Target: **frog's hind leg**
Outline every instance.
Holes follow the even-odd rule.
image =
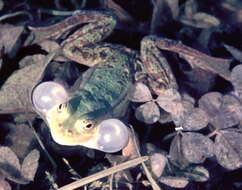
[[[90,54],[86,48],[86,52],[84,51],[83,50],[81,55],[77,55],[79,51],[85,49],[82,47],[87,47],[88,45],[92,45],[108,37],[115,27],[116,25],[116,20],[112,14],[108,12],[96,11],[82,11],[76,15],[74,16],[77,17],[78,15],[79,21],[78,19],[79,24],[83,23],[87,24],[75,32],[64,41],[63,41],[61,45],[63,46],[63,52],[65,56],[74,61],[91,66],[95,65],[95,63],[86,63],[87,58]],[[81,59],[85,57],[85,60]]]
[[[148,81],[149,85],[154,92],[158,95],[164,91],[165,90],[170,88],[177,89],[177,84],[175,78],[169,65],[166,59],[162,54],[160,50],[157,46],[156,43],[159,38],[155,36],[147,36],[142,39],[141,44],[141,58],[143,65],[143,67],[145,71],[148,76]]]

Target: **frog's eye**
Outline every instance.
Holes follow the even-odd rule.
[[[59,104],[59,106],[57,108],[57,112],[59,113],[63,112],[64,108],[65,110],[67,106],[67,103],[61,103],[63,104]]]
[[[127,145],[129,138],[129,134],[128,129],[124,123],[117,119],[109,119],[102,121],[97,127],[97,149],[98,149],[105,152],[116,152],[122,149]]]

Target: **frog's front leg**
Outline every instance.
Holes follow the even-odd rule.
[[[74,33],[67,39],[62,43],[64,55],[70,59],[79,63],[89,66],[93,66],[100,61],[96,56],[98,56],[93,54],[94,52],[88,46],[96,43],[108,37],[114,28],[116,24],[116,22],[115,18],[111,14],[107,12],[89,11],[85,11],[83,12],[77,13],[79,18],[80,19],[84,21],[78,21],[82,23],[88,23],[85,25],[80,29]],[[99,57],[101,56],[103,55],[99,55]]]
[[[164,91],[165,90],[170,88],[177,89],[178,87],[176,81],[176,80],[168,63],[166,59],[162,54],[160,50],[157,46],[156,44],[159,40],[159,38],[155,36],[147,36],[142,39],[141,46],[141,58],[145,72],[146,73],[148,74],[148,81],[149,85],[156,94],[158,95]]]

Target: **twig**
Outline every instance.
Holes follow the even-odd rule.
[[[49,14],[55,16],[72,16],[75,11],[64,11],[49,9],[42,8],[40,9],[41,13],[44,13]]]
[[[47,156],[52,165],[53,169],[55,170],[57,167],[57,165],[54,160],[50,155],[46,149],[44,145],[36,132],[33,126],[32,125],[32,124],[28,118],[27,119],[28,123],[31,129],[32,129],[36,139],[37,139],[38,142],[41,147]]]
[[[154,190],[161,190],[161,189],[154,179],[153,179],[152,175],[148,169],[144,162],[141,163],[146,175],[146,176],[149,181],[151,185]],[[137,143],[134,137],[134,142],[136,150],[139,156],[141,156]],[[135,134],[134,131],[133,127],[130,125],[132,134],[134,135]]]
[[[113,190],[113,182],[114,174],[112,174],[110,175],[109,186],[109,190]]]
[[[26,115],[27,121],[29,126],[32,130],[34,135],[38,142],[41,147],[46,154],[52,165],[54,170],[57,168],[57,165],[52,158],[48,152],[45,148],[41,140],[35,130],[34,127],[33,127],[31,122],[28,117],[27,113],[25,113]],[[21,98],[19,98],[20,103],[23,105],[24,108],[24,104],[21,100]]]
[[[46,154],[48,158],[51,163],[54,170],[56,170],[57,166],[57,165],[54,160],[50,155],[46,149],[44,145],[36,132],[33,126],[32,125],[32,124],[28,118],[27,116],[27,121],[35,136],[39,144],[43,150]],[[46,56],[45,65],[44,67],[46,68],[53,58],[57,55],[58,51],[57,50],[51,53]],[[44,70],[41,74],[40,72],[40,76],[38,76],[39,80],[41,78],[44,72]],[[22,102],[21,103],[24,107],[24,103]],[[39,113],[39,114],[41,117],[43,116]],[[19,100],[20,101],[21,101],[20,97]],[[33,89],[32,87],[31,92]]]
[[[19,12],[11,13],[0,16],[0,22],[6,19],[20,15],[24,14],[27,15],[30,20],[33,20],[33,18],[31,14],[25,11],[17,11]]]
[[[69,172],[74,176],[72,178],[75,180],[77,180],[81,178],[81,177],[71,166],[68,161],[69,160],[67,160],[64,158],[62,158],[62,159],[68,168]]]
[[[150,158],[147,156],[143,156],[120,164],[116,166],[114,166],[105,170],[98,172],[97,173],[90,176],[84,178],[75,182],[69,184],[58,189],[59,190],[71,190],[82,186],[97,180],[115,173],[135,166],[148,160]]]

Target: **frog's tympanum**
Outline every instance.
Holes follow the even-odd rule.
[[[155,93],[161,93],[163,89],[173,88],[177,88],[176,82],[169,66],[166,60],[162,55],[159,48],[159,38],[155,36],[145,36],[141,42],[141,49],[140,54],[135,51],[120,45],[100,42],[108,36],[115,27],[116,23],[114,16],[107,12],[87,11],[81,11],[59,23],[52,26],[39,28],[29,28],[35,32],[49,32],[48,37],[41,39],[53,38],[64,32],[73,28],[81,24],[86,24],[61,43],[61,50],[64,56],[72,60],[90,67],[83,76],[83,80],[78,88],[75,92],[67,101],[52,107],[44,115],[50,129],[53,139],[58,143],[64,145],[80,145],[105,151],[106,152],[114,152],[123,148],[126,144],[128,140],[128,130],[124,124],[118,119],[126,113],[129,101],[127,96],[130,89],[140,76],[146,76],[149,85]]]

